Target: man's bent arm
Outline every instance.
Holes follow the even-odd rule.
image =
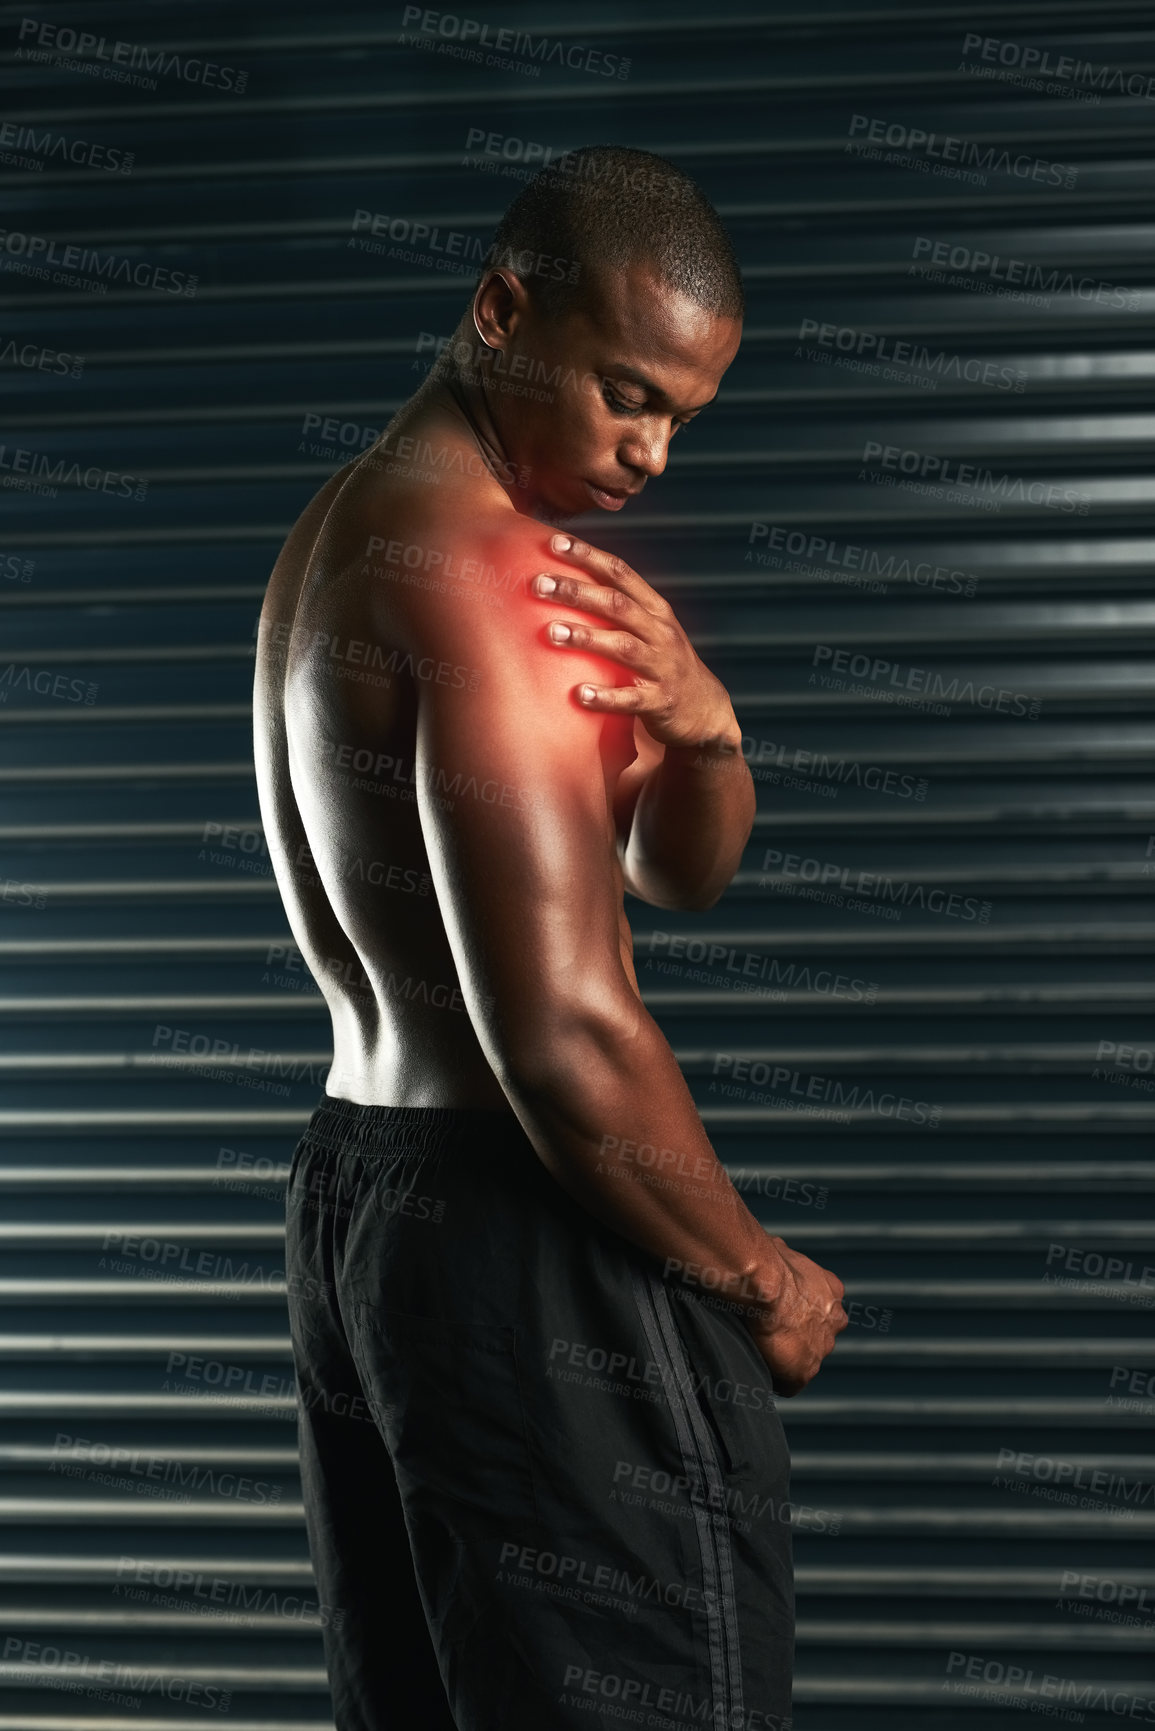
[[[619,824],[626,831],[622,859],[627,889],[647,902],[662,908],[700,910],[714,906],[736,873],[752,829],[757,799],[750,771],[741,752],[742,733],[735,719],[724,735],[701,746],[653,746],[653,752],[665,751],[656,762],[646,762],[647,741],[638,737],[639,763],[626,771],[622,779],[629,782],[616,806]]]

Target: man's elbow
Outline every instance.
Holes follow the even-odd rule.
[[[523,1022],[517,1037],[504,1039],[490,1054],[490,1062],[507,1094],[524,1099],[547,1095],[554,1098],[585,1088],[603,1067],[616,1063],[637,1036],[640,1022],[649,1016],[626,984],[620,992],[608,985],[602,1000],[575,1005],[565,1001],[539,1006],[531,1020]]]
[[[713,908],[721,899],[732,878],[732,873],[722,879],[673,882],[668,880],[639,882],[626,875],[624,886],[628,892],[649,905],[665,911],[700,912]]]
[[[721,900],[729,880],[712,887],[701,889],[697,893],[682,900],[679,905],[683,911],[706,911],[713,908]]]

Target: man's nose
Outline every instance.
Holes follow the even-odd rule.
[[[668,432],[656,428],[651,436],[639,428],[630,430],[630,435],[619,449],[620,459],[624,466],[638,471],[648,477],[659,477],[666,467],[670,440]]]

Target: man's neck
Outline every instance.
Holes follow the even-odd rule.
[[[470,326],[471,335],[461,328],[413,402],[419,414],[429,411],[444,416],[474,442],[494,477],[516,474],[516,469],[491,412],[491,372],[483,345]],[[535,494],[532,487],[499,483],[516,512],[551,526],[561,522]],[[469,369],[460,368],[453,356],[459,343],[468,343],[472,355],[482,351],[478,366]]]

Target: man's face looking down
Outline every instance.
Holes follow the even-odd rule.
[[[665,468],[671,438],[712,400],[741,340],[741,320],[716,315],[665,282],[641,259],[623,268],[589,270],[572,303],[552,318],[542,310],[531,283],[507,269],[492,269],[476,290],[472,316],[479,336],[489,348],[503,351],[485,402],[506,460],[530,477],[524,503],[556,520],[595,508],[615,510]],[[506,378],[547,397],[545,401],[499,388]]]

